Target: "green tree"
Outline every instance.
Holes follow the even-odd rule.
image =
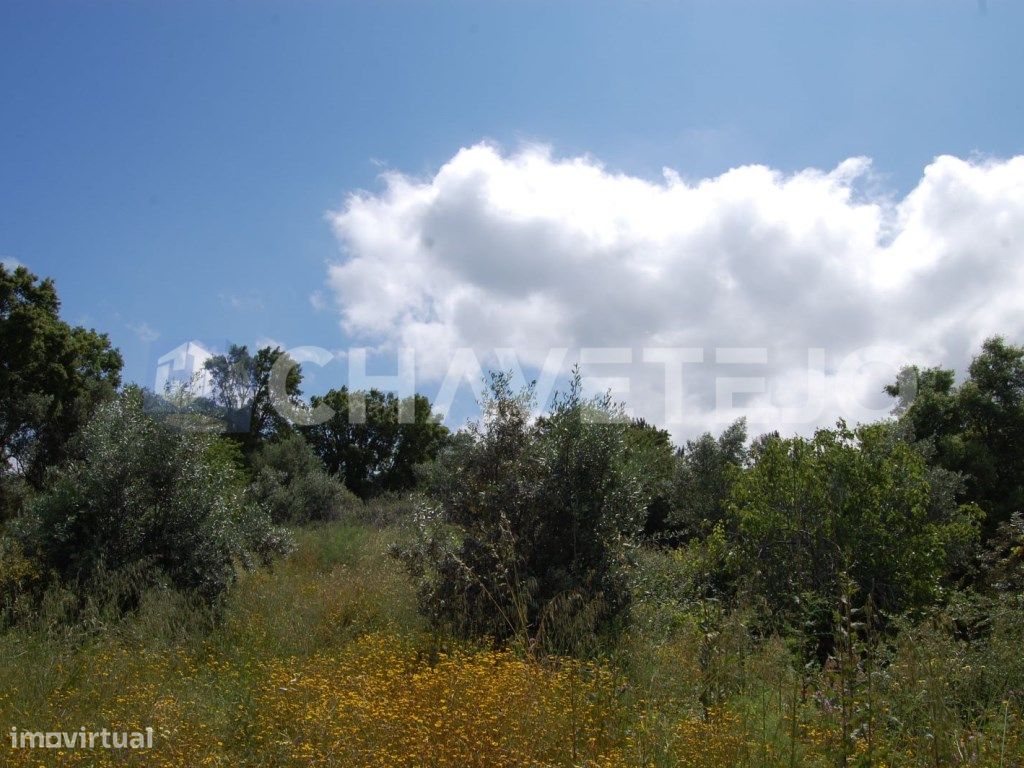
[[[256,496],[268,509],[274,523],[301,523],[337,519],[345,509],[353,507],[359,503],[357,498],[347,490],[339,479],[328,474],[323,464],[300,434],[292,433],[278,441],[263,444],[253,456],[254,490]]]
[[[733,423],[716,439],[709,433],[687,443],[679,452],[672,505],[666,521],[668,530],[684,538],[707,535],[721,522],[727,520],[727,506],[732,488],[747,458],[746,441],[746,421],[741,419]]]
[[[279,434],[287,434],[292,427],[284,413],[299,406],[300,386],[302,379],[301,367],[292,361],[281,348],[264,347],[252,355],[246,346],[232,345],[226,354],[214,356],[206,362],[205,367],[210,374],[213,388],[212,401],[227,412],[229,431],[239,439],[247,453],[254,451],[261,442]]]
[[[889,422],[849,429],[841,422],[836,430],[819,430],[813,438],[769,439],[764,441],[753,465],[739,476],[731,492],[730,508],[735,520],[737,545],[741,550],[747,574],[746,586],[777,618],[800,618],[820,600],[828,613],[848,590],[843,580],[852,579],[860,605],[869,599],[882,612],[898,612],[923,606],[935,599],[948,567],[951,552],[976,536],[980,512],[973,505],[959,506],[939,489],[933,488],[924,455],[914,446],[901,439],[897,428]]]
[[[99,403],[109,398],[120,384],[121,356],[110,344],[106,335],[68,324],[59,317],[60,303],[53,283],[50,279],[41,280],[23,267],[10,271],[0,264],[0,445],[0,518],[14,514],[18,506],[20,480],[38,488],[47,467],[62,459],[68,441]]]
[[[634,419],[628,425],[625,434],[626,450],[630,460],[636,465],[639,474],[647,484],[646,493],[650,499],[646,515],[644,530],[648,535],[657,535],[665,532],[667,519],[671,513],[674,481],[676,470],[676,452],[668,431],[654,426],[643,419]]]
[[[67,460],[49,471],[45,490],[29,506],[18,528],[26,551],[65,582],[87,590],[102,573],[129,572],[142,577],[142,586],[166,578],[177,588],[196,593],[212,603],[234,582],[236,564],[252,566],[288,549],[287,535],[272,527],[267,512],[248,497],[245,480],[229,454],[217,447],[218,436],[174,430],[144,414],[142,394],[134,389],[101,406],[72,443]]]
[[[420,394],[402,400],[392,393],[385,393],[375,389],[351,392],[345,387],[311,398],[312,409],[330,408],[334,414],[326,421],[303,429],[306,438],[329,471],[343,478],[346,487],[363,499],[383,493],[409,490],[416,485],[416,466],[433,459],[447,438],[448,431],[433,412],[428,399]]]
[[[1017,511],[1024,511],[1024,348],[1008,344],[1002,337],[987,339],[970,365],[967,379],[957,387],[952,371],[934,368],[921,370],[915,367],[904,368],[896,382],[885,389],[898,400],[894,410],[916,439],[931,443],[935,462],[947,470],[964,474],[965,499],[978,504],[986,512],[985,535],[990,536]]]

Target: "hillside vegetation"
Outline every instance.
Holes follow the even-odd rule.
[[[200,398],[183,389],[157,394],[119,384],[120,358],[104,336],[63,323],[52,283],[0,266],[0,450],[0,725],[11,731],[154,731],[152,749],[32,749],[3,743],[3,765],[326,766],[822,766],[1024,766],[1024,349],[997,337],[986,341],[962,381],[946,370],[906,367],[891,387],[893,417],[878,423],[821,429],[811,436],[747,435],[744,421],[676,447],[667,432],[626,415],[608,396],[587,396],[578,374],[538,419],[532,389],[514,390],[510,374],[494,373],[477,422],[450,434],[424,399],[339,389],[304,402],[301,371],[281,349],[234,347],[209,362],[214,395]],[[327,402],[334,415],[312,427],[296,416]]]

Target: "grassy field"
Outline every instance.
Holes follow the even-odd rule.
[[[403,534],[395,527],[333,524],[297,531],[298,550],[274,569],[243,574],[220,616],[212,617],[172,592],[152,592],[129,618],[113,619],[97,604],[73,630],[61,618],[61,598],[55,594],[38,622],[0,634],[0,724],[22,730],[155,729],[153,750],[34,750],[0,747],[2,765],[367,766],[836,766],[1024,765],[1024,727],[1017,688],[1024,676],[1019,619],[995,617],[989,641],[968,646],[940,622],[923,622],[875,657],[850,645],[851,664],[803,667],[781,639],[754,639],[741,613],[675,604],[669,588],[679,569],[678,557],[651,552],[644,558],[643,589],[629,631],[582,659],[536,658],[522,649],[467,645],[432,633],[418,617],[415,598],[400,566],[386,551]]]

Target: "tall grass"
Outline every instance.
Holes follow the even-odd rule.
[[[1024,612],[1017,601],[985,607],[984,620],[951,619],[947,613],[908,625],[885,643],[865,635],[851,618],[845,656],[806,667],[797,651],[800,638],[758,637],[748,613],[708,600],[680,602],[686,565],[668,554],[648,552],[630,626],[611,646],[593,647],[586,659],[543,657],[440,637],[423,624],[403,569],[386,552],[403,534],[400,527],[334,523],[296,531],[297,551],[271,570],[245,573],[217,613],[170,590],[149,590],[133,613],[123,617],[99,597],[67,621],[68,595],[52,592],[38,617],[0,633],[0,738],[12,727],[33,731],[156,728],[155,748],[149,752],[14,750],[0,742],[0,765],[334,766],[820,766],[1023,766]],[[389,501],[371,514],[390,519]]]

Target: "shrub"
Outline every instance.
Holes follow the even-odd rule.
[[[132,390],[100,408],[74,441],[70,459],[49,473],[45,491],[33,501],[19,531],[28,551],[63,580],[85,586],[112,572],[135,572],[151,582],[164,575],[174,586],[213,602],[234,582],[236,562],[249,567],[289,548],[286,534],[273,528],[265,509],[249,502],[242,479],[231,462],[211,460],[209,453],[214,437],[175,431],[150,419],[142,410],[142,394]]]
[[[420,584],[421,604],[428,616],[464,634],[482,634],[500,639],[512,636],[562,647],[613,623],[628,606],[627,568],[633,543],[644,522],[649,495],[636,463],[629,460],[622,413],[606,398],[584,399],[577,374],[566,396],[557,398],[551,414],[531,423],[532,390],[513,394],[507,374],[494,374],[481,421],[453,440],[427,478],[428,503],[420,515],[420,538],[400,553]]]
[[[0,626],[6,623],[12,616],[18,603],[30,588],[40,577],[37,563],[26,556],[20,543],[0,529]]]
[[[322,463],[300,434],[292,434],[279,441],[262,445],[253,458],[254,490],[257,497],[269,510],[274,523],[301,523],[337,519],[345,509],[351,509],[360,502],[340,481],[327,473]]]
[[[1018,512],[1012,515],[1009,520],[1000,524],[982,556],[982,560],[988,585],[997,591],[1012,594],[1024,594],[1024,515]]]
[[[850,430],[842,422],[836,430],[819,430],[812,440],[771,438],[763,443],[751,468],[740,476],[733,489],[731,503],[740,546],[748,571],[745,584],[776,618],[805,618],[809,606],[817,605],[828,614],[847,591],[846,579],[851,578],[859,605],[869,601],[885,614],[921,608],[936,598],[953,549],[962,549],[965,541],[978,540],[979,510],[971,505],[958,506],[944,487],[935,487],[921,451],[901,439],[892,424],[881,423]]]

